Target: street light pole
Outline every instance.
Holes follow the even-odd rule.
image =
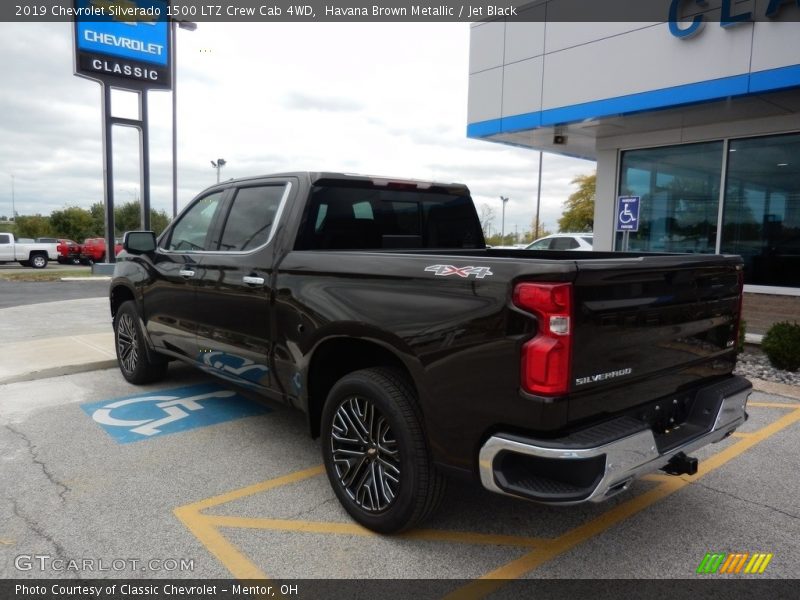
[[[221,182],[220,181],[220,172],[221,168],[227,164],[225,159],[221,158],[218,158],[217,161],[210,161],[213,168],[215,168],[217,172],[217,183]]]
[[[502,203],[502,219],[501,224],[502,222],[501,229],[501,245],[505,244],[504,243],[504,237],[505,215],[505,210],[506,204],[510,199],[507,197],[500,196]]]
[[[11,189],[12,211],[11,218],[16,225],[15,202],[15,176],[11,173]]]
[[[174,220],[177,214],[177,197],[178,193],[177,166],[177,32],[178,28],[184,29],[190,31],[196,30],[197,24],[193,22],[174,19],[172,21],[172,66],[171,70],[172,88],[172,156],[173,206],[172,215]]]

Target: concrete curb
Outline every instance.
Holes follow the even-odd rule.
[[[760,392],[782,396],[797,400],[800,400],[800,387],[781,383],[771,382],[753,378],[749,378],[753,385],[753,389]]]
[[[109,369],[117,366],[117,359],[107,359],[105,360],[97,360],[79,364],[59,366],[40,370],[23,373],[6,378],[0,380],[0,385],[30,381],[99,370]]]

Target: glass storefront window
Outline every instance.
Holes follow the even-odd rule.
[[[626,151],[622,153],[619,195],[641,196],[639,230],[628,234],[627,249],[631,251],[703,253],[715,253],[716,242],[723,142],[715,142]],[[626,250],[623,234],[617,232],[616,249]]]
[[[745,284],[800,287],[800,134],[730,140],[724,202],[721,253],[741,254],[745,262]]]

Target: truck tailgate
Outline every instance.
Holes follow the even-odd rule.
[[[681,390],[690,388],[700,380],[728,374],[734,368],[737,326],[739,316],[742,260],[734,256],[671,256],[576,260],[578,272],[574,286],[574,332],[569,420],[573,421],[607,412],[617,412],[657,398],[674,395],[673,403],[678,403]]]

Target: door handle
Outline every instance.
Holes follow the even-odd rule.
[[[179,271],[179,275],[185,278],[190,278],[195,276],[195,271],[188,269],[182,269]]]
[[[242,280],[245,284],[252,285],[264,285],[265,281],[263,277],[249,276],[244,276]]]

